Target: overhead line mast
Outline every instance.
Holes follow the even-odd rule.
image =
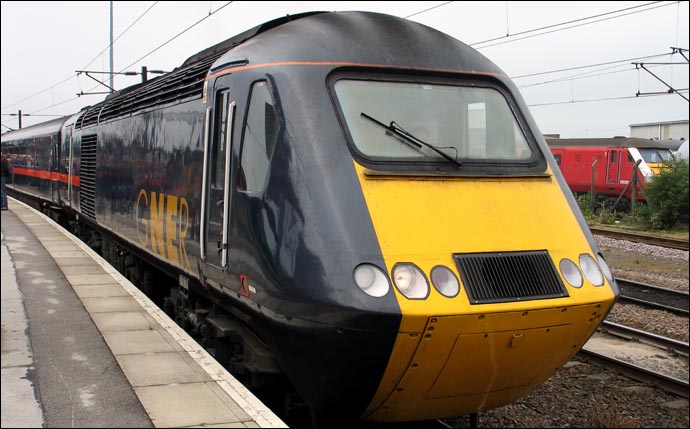
[[[114,72],[113,47],[113,2],[114,1],[110,0],[110,81],[110,85],[109,85],[111,94],[114,90],[114,75],[113,70]]]

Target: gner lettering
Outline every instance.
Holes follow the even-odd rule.
[[[136,205],[137,231],[139,243],[142,247],[150,248],[152,252],[159,255],[173,263],[189,270],[190,266],[185,246],[185,238],[187,234],[189,222],[189,209],[186,198],[152,191],[148,194],[145,189],[141,189],[138,194]]]

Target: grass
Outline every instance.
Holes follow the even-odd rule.
[[[628,416],[623,415],[615,404],[611,409],[602,406],[598,406],[590,410],[587,416],[588,427],[599,428],[636,428],[640,427],[638,419]]]

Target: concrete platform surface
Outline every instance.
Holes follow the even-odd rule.
[[[140,291],[90,248],[43,214],[10,197],[8,210],[2,213],[2,427],[180,427],[203,426],[226,427],[288,427],[282,421]]]

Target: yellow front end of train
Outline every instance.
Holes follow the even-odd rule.
[[[618,289],[549,151],[521,103],[512,96],[509,86],[485,75],[482,79],[464,76],[455,80],[385,77],[367,80],[345,75],[333,84],[354,153],[354,168],[402,317],[386,371],[363,417],[375,421],[406,421],[465,415],[511,403],[538,387],[584,345],[617,299]],[[367,293],[375,297],[389,293],[383,281],[373,282],[374,276],[355,273],[355,282]]]
[[[564,257],[576,262],[583,253],[596,257],[553,175],[528,178],[402,178],[368,173],[362,166],[355,165],[387,266],[392,267],[401,263],[413,263],[427,276],[436,265],[443,265],[452,269],[460,282],[460,293],[453,297],[445,297],[430,285],[426,299],[408,299],[394,287],[403,317],[394,348],[383,380],[367,412],[367,419],[378,421],[398,421],[467,414],[508,404],[527,394],[547,379],[583,346],[614,303],[615,295],[606,279],[602,285],[594,286],[585,279],[579,289],[564,282],[568,297],[493,303],[474,305],[470,303],[453,255],[468,253],[496,253],[544,250],[557,266]]]

